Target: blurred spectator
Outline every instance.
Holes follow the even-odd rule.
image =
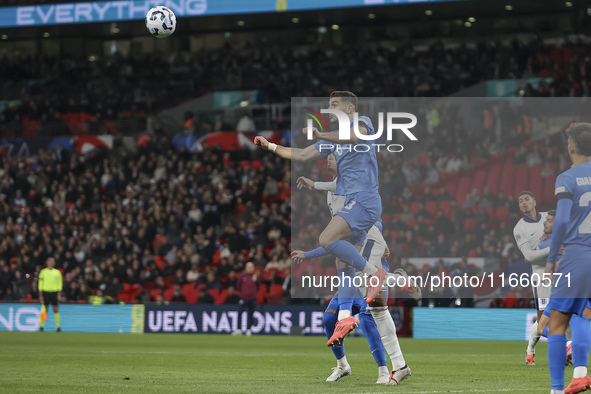
[[[174,294],[172,297],[170,302],[173,303],[182,303],[186,302],[186,299],[184,295],[182,294],[180,286],[175,286],[174,289]]]

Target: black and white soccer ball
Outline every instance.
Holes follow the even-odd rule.
[[[173,34],[176,28],[176,16],[169,8],[162,6],[158,6],[149,10],[146,15],[145,23],[148,30],[154,37],[161,38],[166,38]]]

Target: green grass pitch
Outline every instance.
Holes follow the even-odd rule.
[[[324,382],[336,362],[323,337],[266,336],[236,337],[221,335],[144,334],[140,335],[63,333],[45,332],[30,333],[0,332],[0,392],[9,393],[229,393],[329,393],[388,392],[413,393],[548,393],[550,387],[545,343],[538,343],[536,366],[524,366],[525,341],[474,341],[401,339],[401,346],[414,374],[399,386],[376,386],[377,368],[364,338],[346,338],[346,354],[352,367],[352,375],[335,383]],[[572,366],[566,369],[566,383],[572,378]]]

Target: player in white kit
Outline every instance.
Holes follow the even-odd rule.
[[[550,299],[551,287],[541,286],[541,282],[544,273],[547,257],[550,251],[550,246],[538,251],[537,247],[545,233],[544,228],[544,223],[547,217],[547,212],[537,212],[535,196],[530,191],[522,191],[518,196],[518,202],[520,210],[524,215],[515,226],[513,231],[515,240],[526,261],[532,264],[532,289],[538,313],[536,322],[532,326],[526,354],[525,364],[530,365],[535,365],[535,347],[540,338],[538,331],[538,323]]]

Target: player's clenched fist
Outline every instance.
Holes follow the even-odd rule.
[[[268,150],[269,144],[269,142],[264,137],[260,136],[256,136],[254,140],[255,145],[265,150]]]
[[[321,139],[320,132],[316,127],[313,127],[312,130],[312,135],[314,139]],[[308,134],[309,129],[307,127],[302,129],[302,133],[305,135],[309,135]]]
[[[304,251],[300,250],[294,250],[296,251],[292,251],[291,256],[294,262],[298,264],[304,261],[305,257]]]

